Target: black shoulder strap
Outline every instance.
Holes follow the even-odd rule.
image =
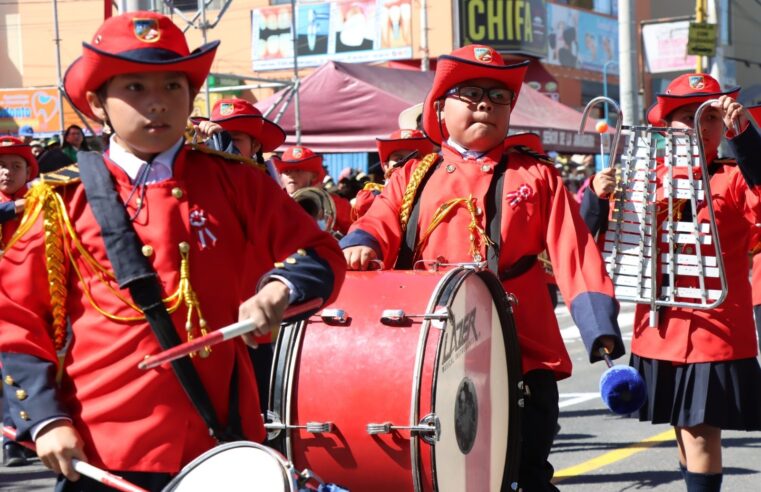
[[[122,288],[128,288],[134,301],[143,311],[162,348],[166,350],[181,343],[173,322],[163,302],[157,274],[141,251],[142,245],[128,217],[125,206],[115,189],[112,178],[100,154],[96,152],[78,152],[78,159],[81,177],[89,204],[101,229],[107,255],[113,266],[118,285]],[[238,422],[230,422],[227,429],[222,429],[217,419],[211,402],[196,371],[189,358],[185,357],[172,362],[172,368],[186,393],[216,439],[220,441],[240,440],[239,432],[230,431],[240,427]],[[237,408],[231,411],[237,413]]]
[[[405,237],[400,247],[400,249],[394,269],[405,270],[409,270],[413,268],[413,261],[417,238],[418,220],[420,209],[420,198],[424,189],[426,184],[436,169],[440,166],[442,159],[438,158],[436,164],[432,165],[422,179],[418,187],[413,200],[413,206],[406,227]]]
[[[489,230],[488,234],[493,244],[488,248],[486,261],[489,269],[496,274],[499,275],[499,266],[498,266],[501,242],[501,223],[504,183],[508,159],[508,153],[504,153],[500,161],[494,169],[494,175],[485,198],[485,206],[486,220]]]

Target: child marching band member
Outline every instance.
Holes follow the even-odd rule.
[[[761,227],[761,223],[755,223],[756,238],[752,243],[751,253],[752,259],[751,276],[752,302],[759,349],[761,350],[761,253]],[[752,106],[747,108],[748,111],[757,125],[761,125],[761,106]]]
[[[327,174],[323,166],[323,157],[304,146],[293,146],[285,149],[279,159],[275,159],[276,167],[281,176],[281,183],[288,194],[292,196],[296,191],[309,187],[315,187],[322,188],[322,182]],[[335,205],[336,213],[334,229],[342,235],[346,234],[352,222],[351,215],[351,205],[347,199],[330,192],[330,197]]]
[[[38,176],[38,163],[32,152],[31,146],[24,144],[23,140],[11,137],[0,137],[0,255],[18,226],[19,220],[24,210],[25,202],[24,196],[27,190],[27,183]],[[24,447],[3,437],[3,466],[24,466],[27,462],[28,452]],[[9,392],[5,392],[3,397],[7,399],[3,404],[3,425],[12,426],[13,422],[7,400]]]
[[[536,295],[547,292],[544,272],[536,257],[547,247],[553,262],[558,283],[584,339],[591,361],[600,360],[599,348],[608,349],[615,358],[625,353],[616,320],[618,307],[600,255],[578,212],[578,207],[549,160],[507,136],[510,114],[524,79],[527,62],[505,65],[501,55],[487,46],[469,45],[439,59],[432,88],[424,104],[423,129],[436,144],[441,143],[443,155],[433,154],[411,161],[393,175],[368,212],[357,221],[341,243],[349,269],[365,270],[375,258],[397,268],[411,268],[417,259],[436,259],[439,263],[476,262],[486,261],[503,282],[504,289],[517,297],[514,313],[522,355],[523,380],[528,388],[522,418],[522,442],[519,486],[528,491],[558,490],[551,484],[553,469],[548,460],[559,414],[557,380],[570,376],[572,363],[566,351],[548,295]]]
[[[387,182],[393,172],[404,165],[408,160],[416,157],[420,159],[434,151],[434,145],[421,130],[408,130],[403,129],[394,131],[388,138],[376,138],[376,144],[380,159],[380,164],[384,177],[384,183]],[[357,193],[352,210],[354,220],[364,215],[376,196],[379,195],[384,185],[379,183],[367,183],[364,188]]]
[[[682,74],[672,81],[647,113],[648,123],[658,127],[693,128],[696,110],[705,100],[718,99],[702,116],[701,127],[710,178],[711,194],[728,287],[727,297],[719,307],[710,310],[670,307],[660,307],[658,327],[649,326],[649,305],[637,305],[635,316],[630,364],[640,372],[647,385],[648,400],[639,411],[639,420],[670,424],[675,428],[681,470],[689,491],[719,491],[722,483],[721,429],[742,430],[761,430],[761,369],[756,358],[757,346],[752,314],[748,256],[756,222],[761,222],[759,191],[761,172],[756,163],[761,149],[761,138],[749,122],[742,105],[735,100],[740,88],[722,91],[718,82],[710,74]],[[613,172],[609,171],[600,177],[596,176],[583,198],[582,211],[593,232],[607,228],[609,203],[608,198],[616,186]],[[728,129],[726,136],[738,160],[717,158],[725,125]],[[708,208],[700,205],[697,213],[700,223],[710,222]],[[688,207],[678,212],[682,218],[691,217],[694,211]],[[706,288],[717,288],[718,279],[708,278]],[[664,186],[659,176],[658,186],[661,192]]]
[[[187,463],[222,440],[242,439],[261,441],[265,436],[251,363],[243,342],[233,341],[143,373],[136,366],[146,355],[241,319],[255,323],[254,335],[263,335],[279,323],[287,304],[314,298],[330,301],[341,286],[345,267],[334,239],[320,229],[266,174],[238,161],[225,159],[183,145],[183,135],[194,98],[207,75],[219,42],[209,43],[190,53],[182,31],[166,16],[140,10],[107,19],[65,74],[64,88],[78,111],[108,124],[114,130],[108,154],[79,153],[81,181],[53,187],[44,181],[29,191],[27,213],[0,263],[0,310],[3,314],[0,348],[5,388],[12,396],[11,409],[20,439],[34,438],[42,463],[61,475],[58,491],[98,491],[99,485],[73,471],[71,458],[84,460],[150,490],[159,490]],[[72,335],[57,385],[56,351],[63,344],[68,321]],[[262,278],[242,278],[241,265],[247,255],[258,262]],[[257,293],[240,304],[253,282],[259,286]]]

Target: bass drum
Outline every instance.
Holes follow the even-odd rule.
[[[349,272],[337,302],[307,320],[284,328],[276,343],[268,412],[271,444],[282,451],[297,468],[309,468],[324,479],[354,491],[435,491],[450,492],[511,490],[517,484],[520,443],[519,409],[521,362],[510,304],[499,280],[490,272],[461,267],[443,273],[419,271]]]
[[[239,492],[298,492],[297,475],[294,469],[281,454],[274,450],[253,442],[239,441],[220,445],[204,453],[184,467],[178,474],[161,492],[206,492],[210,491]]]

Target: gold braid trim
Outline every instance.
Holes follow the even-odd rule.
[[[438,154],[434,153],[430,153],[423,158],[415,170],[413,171],[404,193],[400,213],[400,220],[402,233],[406,231],[407,225],[413,204],[414,199],[421,182],[428,172],[431,167],[438,159]]]
[[[237,161],[238,162],[243,163],[260,170],[266,172],[267,170],[265,165],[261,164],[254,160],[241,155],[216,150],[208,147],[208,146],[190,143],[190,147],[194,150],[207,154],[221,157],[227,160]]]
[[[9,249],[33,227],[41,212],[43,215],[44,245],[52,319],[51,328],[51,334],[56,350],[62,349],[65,343],[66,335],[66,308],[65,303],[68,292],[64,265],[65,261],[62,215],[66,213],[59,196],[50,184],[43,180],[33,186],[27,193],[25,210],[18,228],[7,244]]]
[[[414,258],[417,258],[419,253],[428,240],[433,231],[459,206],[465,206],[470,215],[471,220],[468,226],[470,244],[469,253],[476,262],[482,261],[479,242],[484,245],[493,245],[493,241],[489,238],[484,229],[479,223],[478,217],[479,215],[476,205],[476,200],[471,194],[467,197],[462,197],[449,200],[441,205],[437,210],[432,219],[430,224],[424,232],[416,246]]]
[[[375,191],[382,192],[385,186],[382,184],[373,182],[369,182],[364,185],[363,190],[366,191]]]

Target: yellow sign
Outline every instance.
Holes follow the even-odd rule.
[[[715,55],[717,34],[716,24],[691,22],[689,29],[687,49],[687,54],[692,55],[711,56]]]

